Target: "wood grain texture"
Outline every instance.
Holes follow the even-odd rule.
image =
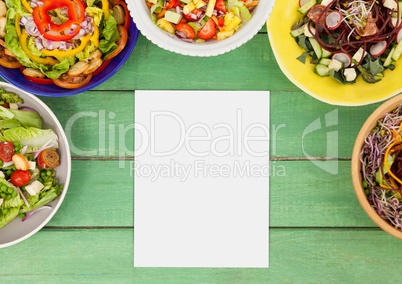
[[[0,250],[0,257],[4,263],[0,272],[0,283],[150,283],[220,283],[398,283],[402,274],[398,271],[402,242],[381,231],[363,212],[354,194],[350,176],[350,157],[355,137],[366,118],[379,104],[361,107],[341,107],[324,104],[301,91],[284,76],[276,62],[268,41],[266,28],[264,27],[253,39],[236,50],[217,57],[207,58],[184,57],[159,48],[141,36],[129,60],[112,78],[95,89],[75,96],[62,98],[42,98],[58,117],[69,138],[73,160],[71,183],[65,200],[57,213],[44,229],[20,244]],[[134,91],[139,89],[216,90],[271,90],[271,154],[270,205],[270,269],[180,269],[155,268],[143,269],[133,268],[133,197]],[[336,124],[326,126],[326,114],[335,112],[337,116]],[[317,131],[308,132],[308,127],[317,121],[322,125]],[[327,161],[328,153],[338,153],[332,161]],[[336,134],[337,140],[328,140],[328,133]],[[328,167],[337,171],[331,174],[326,171]]]
[[[28,240],[16,246],[3,249],[1,254],[7,254],[7,264],[1,269],[1,279],[6,283],[18,279],[23,282],[58,283],[140,283],[150,284],[161,283],[167,284],[208,283],[228,284],[263,283],[398,283],[400,275],[397,268],[389,263],[399,263],[400,256],[394,252],[402,250],[402,242],[376,229],[302,229],[272,229],[270,235],[270,269],[245,269],[169,268],[133,268],[133,231],[129,229],[81,229],[75,230],[53,229],[44,229]]]

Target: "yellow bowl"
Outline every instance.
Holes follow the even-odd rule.
[[[367,198],[362,185],[362,180],[360,154],[366,137],[377,124],[377,121],[382,118],[388,113],[392,111],[402,104],[402,94],[401,94],[385,102],[374,111],[365,122],[356,138],[352,154],[351,167],[352,183],[353,181],[354,191],[361,206],[374,223],[386,232],[397,238],[402,239],[402,230],[397,229],[390,224],[390,223],[382,218],[371,205]]]
[[[380,82],[373,84],[369,84],[365,82],[359,77],[355,84],[343,85],[329,77],[321,77],[313,72],[314,65],[307,62],[304,64],[295,59],[303,53],[303,49],[297,45],[294,39],[290,34],[290,27],[302,16],[297,10],[299,6],[298,0],[292,0],[290,1],[276,1],[271,14],[267,22],[268,35],[273,52],[282,71],[289,79],[293,83],[302,90],[318,100],[334,105],[355,106],[366,105],[382,101],[395,95],[402,91],[402,63],[400,59],[396,64],[396,68],[392,71],[386,69],[384,78]]]

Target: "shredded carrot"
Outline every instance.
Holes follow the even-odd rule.
[[[218,22],[218,18],[214,15],[212,15],[211,18],[215,23],[218,27],[219,20]]]
[[[157,17],[158,19],[164,17],[165,13],[166,13],[166,9],[163,9],[162,11],[157,14]]]
[[[394,174],[391,170],[388,162],[388,158],[391,152],[395,145],[396,146],[400,146],[401,142],[401,140],[399,139],[390,144],[387,149],[384,156],[384,165],[390,176],[396,181],[400,184],[402,185],[402,181],[397,177]]]
[[[151,2],[147,2],[146,4],[148,8],[151,8],[153,4]]]

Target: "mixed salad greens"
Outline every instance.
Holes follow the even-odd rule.
[[[0,0],[0,65],[9,68],[20,68],[27,79],[35,83],[44,84],[55,84],[63,88],[78,88],[86,84],[109,63],[111,59],[124,49],[128,39],[128,31],[130,23],[130,16],[125,2],[121,0],[73,0],[4,0]]]
[[[60,158],[57,151],[59,144],[57,134],[51,129],[43,129],[41,116],[33,109],[23,105],[24,101],[17,95],[6,91],[0,87],[0,228],[4,226],[19,216],[24,221],[37,211],[52,208],[46,205],[46,204],[54,200],[59,196],[63,189],[63,185],[57,181],[55,169],[60,165]]]
[[[362,164],[362,179],[365,192],[370,203],[377,213],[396,228],[402,230],[402,105],[389,113],[379,120],[374,128],[366,137],[360,155],[360,160]]]
[[[210,40],[222,40],[230,37],[243,25],[251,19],[253,11],[258,4],[260,0],[145,0],[150,12],[152,19],[158,27],[180,39],[187,42],[204,42]]]
[[[354,84],[359,74],[366,83],[375,83],[381,80],[385,75],[384,71],[388,69],[393,70],[396,62],[402,53],[402,34],[401,30],[402,2],[394,0],[299,0],[299,7],[297,11],[302,15],[291,27],[291,34],[304,51],[297,59],[305,64],[307,57],[311,58],[311,63],[315,65],[314,72],[320,76],[330,76],[342,84]]]

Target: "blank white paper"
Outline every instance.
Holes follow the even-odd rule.
[[[269,91],[135,91],[135,158],[132,164],[132,171],[134,178],[134,267],[255,267],[266,268],[269,264]]]

